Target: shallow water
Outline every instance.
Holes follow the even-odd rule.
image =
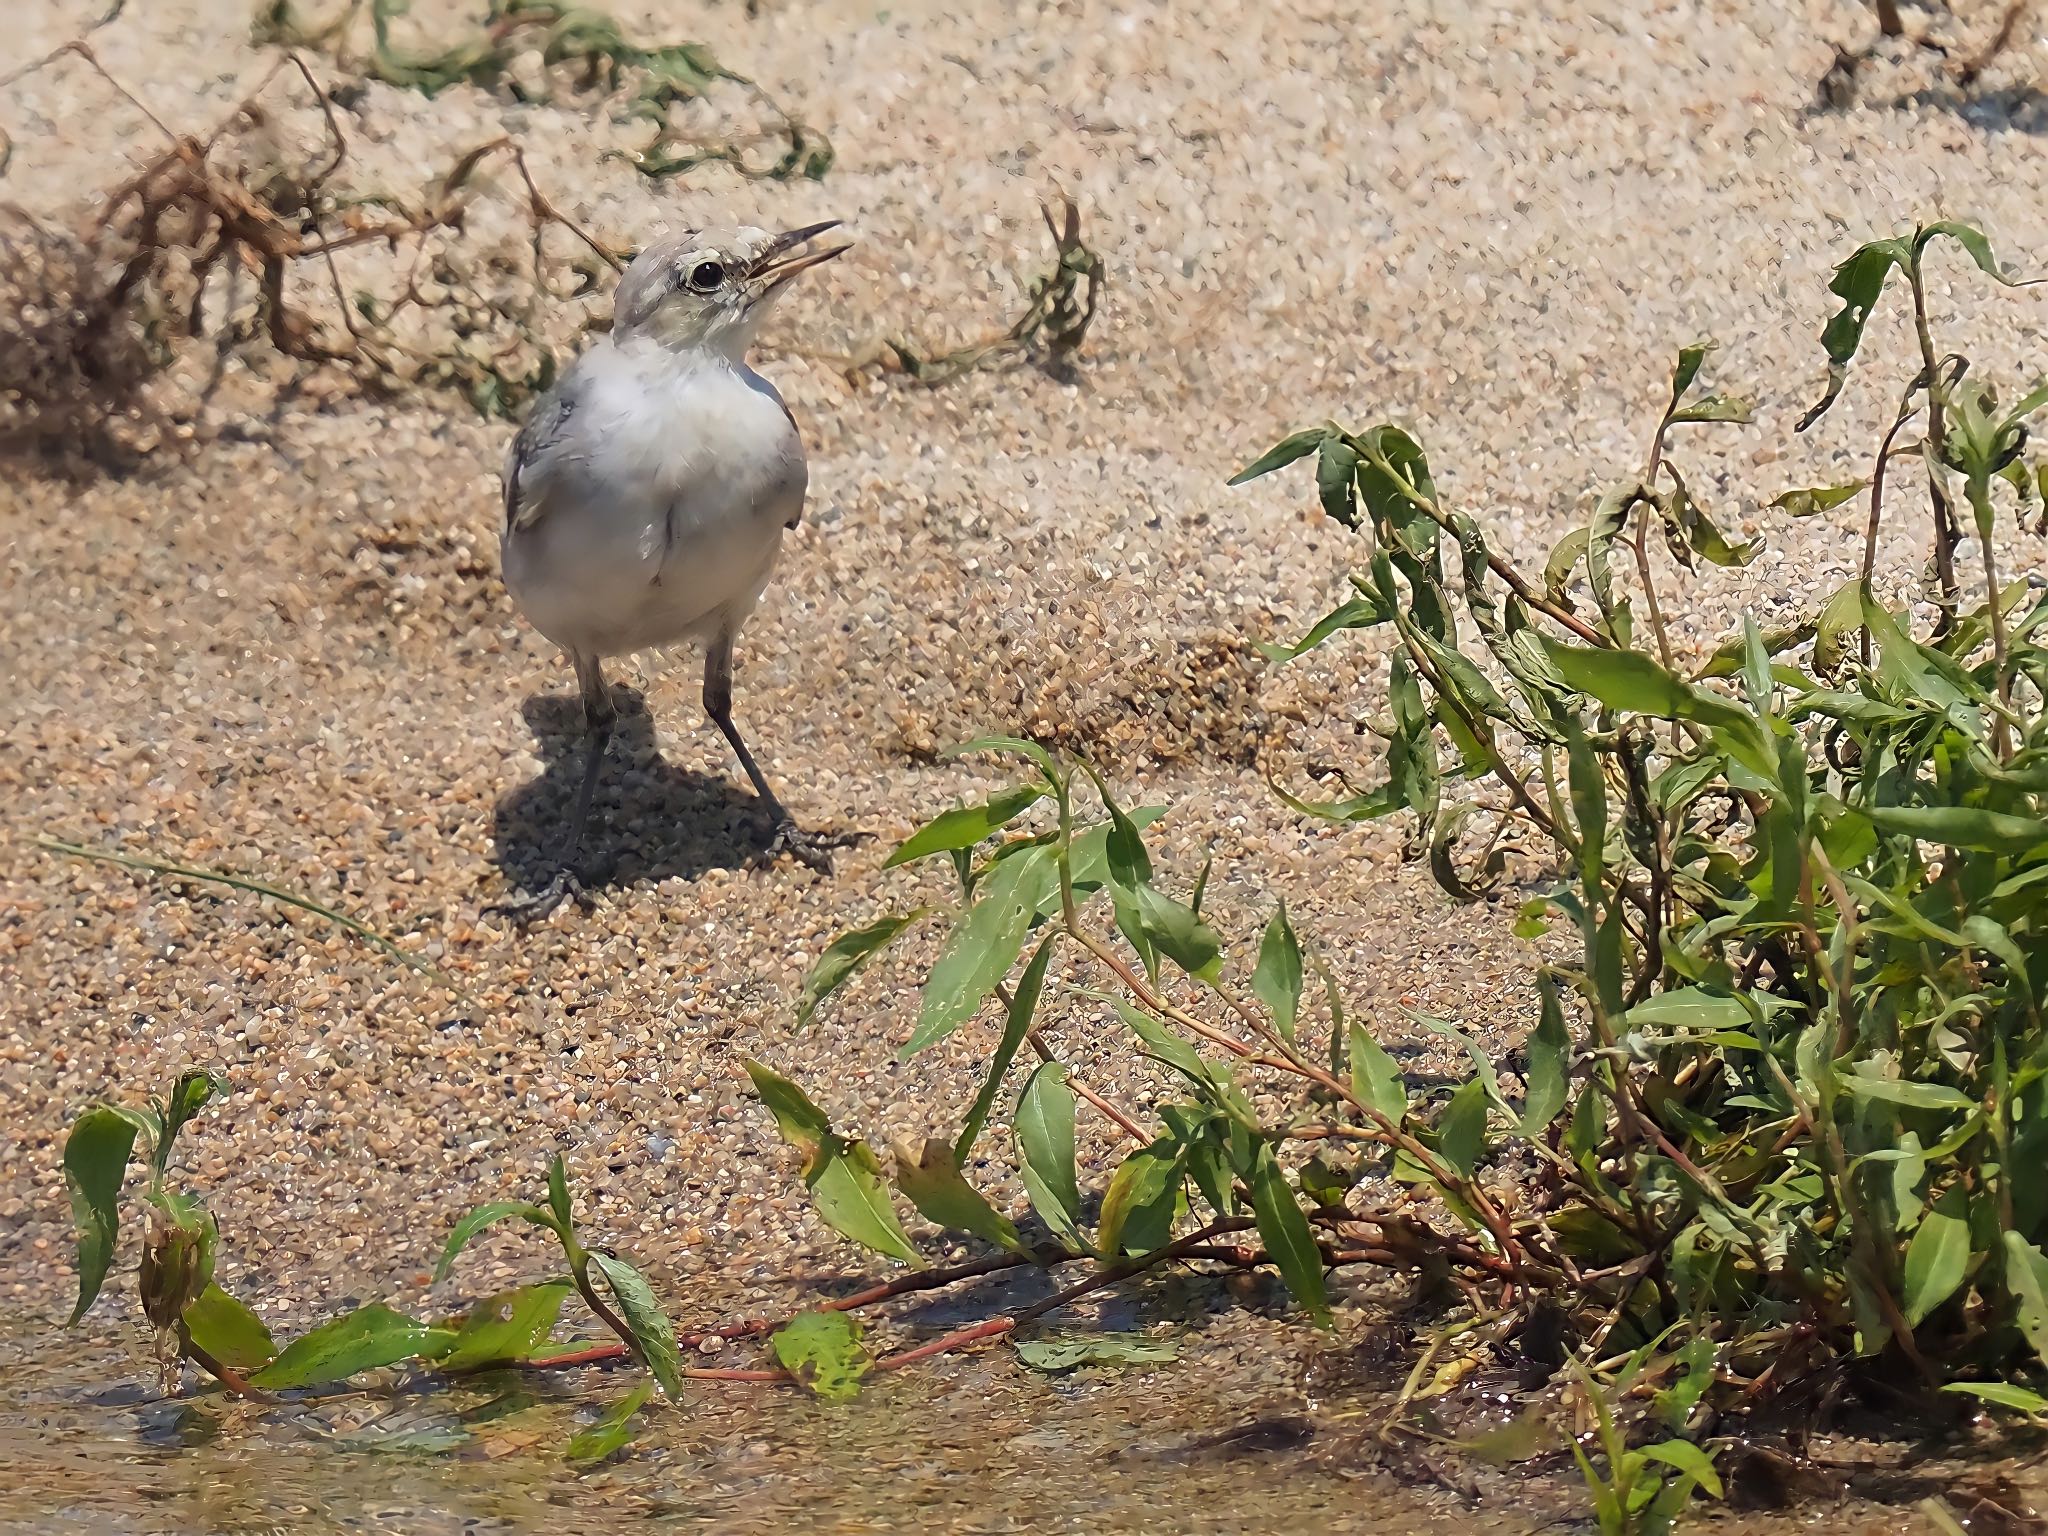
[[[613,1464],[579,1474],[559,1454],[569,1434],[624,1389],[621,1374],[497,1372],[450,1386],[428,1376],[274,1407],[232,1403],[215,1393],[160,1400],[140,1341],[76,1339],[49,1328],[14,1329],[0,1337],[0,1529],[26,1533],[467,1533],[612,1529],[644,1522],[720,1531],[1173,1532],[1279,1531],[1452,1532],[1470,1523],[1453,1495],[1404,1489],[1327,1457],[1331,1431],[1305,1416],[1299,1392],[1172,1366],[1039,1378],[990,1353],[875,1381],[852,1406],[819,1404],[787,1389],[698,1383],[684,1408],[656,1413],[635,1445]],[[1535,1521],[1507,1521],[1500,1530],[1534,1529]]]

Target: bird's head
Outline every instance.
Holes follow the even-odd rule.
[[[646,337],[674,350],[709,349],[737,360],[744,354],[772,302],[798,273],[844,252],[850,245],[812,247],[810,241],[839,225],[836,220],[774,234],[755,227],[720,227],[691,232],[655,243],[637,256],[621,279],[615,303],[614,335],[621,338]]]

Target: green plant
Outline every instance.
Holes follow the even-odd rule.
[[[1590,1437],[1602,1460],[1597,1467],[1579,1436],[1567,1437],[1570,1451],[1589,1492],[1601,1536],[1666,1536],[1698,1488],[1721,1498],[1724,1490],[1710,1453],[1682,1437],[1633,1446],[1617,1422],[1609,1393],[1626,1391],[1633,1373],[1626,1370],[1612,1388],[1604,1389],[1575,1360],[1574,1369],[1581,1400],[1590,1411],[1595,1425]]]
[[[1463,1292],[1470,1314],[1450,1328],[1505,1344],[1550,1313],[1581,1360],[1634,1357],[1619,1396],[1685,1392],[1716,1411],[1770,1401],[1843,1367],[1873,1394],[1955,1389],[2028,1407],[2048,1348],[2048,1196],[2025,1173],[2048,1147],[2048,959],[2036,937],[2048,910],[2048,602],[2034,585],[2001,581],[1994,553],[2002,502],[2022,519],[2042,501],[2025,425],[2048,388],[2006,405],[1978,370],[1934,347],[1922,271],[1930,245],[1944,238],[2010,285],[1976,230],[1949,222],[1858,249],[1835,274],[1828,391],[1803,426],[1833,404],[1889,274],[1907,278],[1922,358],[1867,483],[1799,488],[1768,499],[1785,516],[1809,516],[1868,493],[1864,575],[1780,632],[1746,624],[1690,676],[1681,670],[1660,593],[1658,544],[1677,566],[1747,564],[1762,545],[1721,531],[1670,452],[1680,428],[1749,421],[1746,402],[1698,389],[1708,347],[1682,349],[1640,473],[1611,488],[1532,580],[1440,493],[1421,445],[1398,426],[1314,428],[1285,438],[1237,479],[1312,460],[1321,507],[1365,545],[1353,596],[1272,657],[1285,661],[1354,628],[1392,632],[1384,783],[1295,809],[1344,821],[1411,813],[1435,879],[1461,900],[1549,868],[1562,878],[1522,912],[1527,936],[1561,922],[1576,954],[1536,971],[1539,1014],[1516,1095],[1480,1044],[1446,1020],[1410,1019],[1463,1044],[1474,1072],[1440,1102],[1414,1095],[1278,909],[1253,950],[1227,941],[1202,915],[1206,865],[1185,899],[1161,888],[1141,828],[1098,778],[1025,741],[978,742],[1031,763],[1021,786],[921,828],[890,861],[950,864],[959,893],[906,1050],[925,1049],[998,1000],[1007,1021],[956,1147],[971,1145],[1022,1042],[1042,1057],[1016,1102],[1016,1164],[1043,1225],[1112,1274],[1249,1214],[1271,1262],[1313,1319],[1329,1320],[1325,1269],[1349,1261],[1406,1268]],[[1053,950],[1086,975],[1060,989],[1102,1006],[1182,1081],[1182,1097],[1133,1111],[1078,1087],[1031,1025]],[[1888,469],[1908,453],[1923,462],[1932,535],[1929,633],[1883,599],[1872,567]],[[1684,1437],[1651,1448],[1608,1444],[1603,1485],[1627,1522],[1668,1516],[1704,1476]],[[1090,1230],[1082,1218],[1069,1129],[1077,1091],[1133,1141]],[[944,908],[925,906],[843,937],[805,982],[805,1014],[897,936]],[[1961,507],[1977,530],[1983,601],[1962,602]],[[1492,1166],[1516,1142],[1541,1172],[1533,1185],[1508,1186]],[[976,850],[1046,800],[1057,824]],[[993,1233],[924,1204],[898,1171],[903,1192],[933,1221]],[[1102,819],[1076,819],[1082,784],[1093,783]],[[1038,929],[1045,933],[1011,991],[1006,980]],[[1901,446],[1900,430],[1924,410],[1925,439]],[[886,1201],[870,1158],[863,1205]]]
[[[643,44],[629,38],[614,17],[601,10],[549,0],[490,0],[478,29],[438,51],[412,52],[394,39],[393,24],[410,10],[410,0],[367,0],[373,40],[367,57],[349,60],[347,42],[365,0],[352,0],[322,24],[302,21],[292,0],[267,0],[253,28],[257,42],[326,49],[367,78],[430,96],[459,83],[524,92],[512,77],[511,64],[522,51],[538,48],[545,69],[573,68],[578,91],[605,91],[618,99],[618,117],[652,124],[655,135],[646,145],[624,157],[646,176],[659,179],[714,162],[728,164],[743,175],[772,179],[822,178],[834,155],[826,136],[784,112],[755,82],[721,64],[709,48],[699,43]],[[705,99],[722,84],[750,93],[769,120],[758,135],[717,143],[692,141],[675,122],[672,109]],[[774,146],[774,157],[762,165],[755,154],[763,144]]]

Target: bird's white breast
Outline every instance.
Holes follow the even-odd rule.
[[[686,358],[653,345],[603,342],[584,355],[563,385],[570,412],[540,477],[545,500],[528,524],[508,529],[504,559],[507,583],[535,626],[564,646],[604,656],[668,644],[744,619],[768,579],[785,526],[800,512],[807,474],[798,435],[773,387],[742,365],[718,357]]]

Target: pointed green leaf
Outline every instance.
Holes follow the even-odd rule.
[[[956,807],[931,820],[897,847],[885,862],[883,868],[894,867],[941,852],[971,847],[987,838],[1049,793],[1047,785],[1031,782],[1000,794],[983,803]]]
[[[1362,1026],[1355,1023],[1349,1027],[1352,1091],[1358,1099],[1398,1126],[1406,1113],[1407,1092],[1401,1068]]]
[[[1967,1194],[1959,1185],[1950,1187],[1925,1213],[1907,1249],[1904,1266],[1904,1300],[1907,1322],[1916,1327],[1955,1292],[1964,1279],[1971,1253]]]
[[[342,1380],[356,1373],[417,1358],[434,1359],[449,1347],[455,1336],[452,1331],[424,1324],[375,1302],[322,1325],[288,1344],[272,1363],[248,1377],[252,1385],[270,1391]]]
[[[87,1110],[73,1125],[64,1143],[63,1164],[77,1236],[79,1293],[68,1323],[75,1324],[93,1303],[111,1265],[119,1227],[119,1195],[138,1128],[130,1118],[106,1106]]]
[[[1232,476],[1227,484],[1235,486],[1277,470],[1317,451],[1333,429],[1325,426],[1295,432],[1287,437]]]
[[[1071,1333],[1012,1340],[1019,1361],[1030,1368],[1048,1374],[1059,1374],[1089,1365],[1141,1365],[1166,1363],[1177,1357],[1178,1345],[1170,1341],[1153,1341],[1129,1334]]]
[[[873,1364],[862,1342],[863,1326],[845,1311],[812,1311],[800,1314],[770,1336],[769,1346],[778,1363],[822,1401],[845,1402],[858,1397],[861,1381]]]
[[[1308,1222],[1270,1146],[1259,1142],[1246,1180],[1261,1241],[1290,1292],[1318,1327],[1333,1327],[1325,1285],[1322,1257]]]
[[[800,1030],[810,1022],[820,1004],[837,990],[892,941],[933,909],[920,907],[908,913],[887,915],[865,926],[840,934],[802,978],[795,1023]]]
[[[437,1362],[443,1372],[466,1370],[493,1364],[526,1360],[549,1339],[564,1301],[574,1288],[566,1282],[554,1281],[512,1289],[475,1302],[448,1351]]]
[[[1795,518],[1803,518],[1830,510],[1847,502],[1866,488],[1867,480],[1857,480],[1841,484],[1791,489],[1781,493],[1767,504],[1771,507]]]
[[[681,1359],[673,1328],[647,1280],[633,1265],[606,1252],[592,1250],[588,1261],[604,1278],[631,1333],[636,1353],[669,1399],[679,1401],[682,1391]]]
[[[1042,993],[1048,965],[1057,937],[1056,932],[1048,932],[1022,973],[1008,1009],[1003,1034],[979,1090],[952,1148],[956,1165],[963,1162],[986,1123],[987,1116],[1021,1044],[1030,1031],[1036,1005]]]
[[[1075,1166],[1075,1100],[1063,1064],[1051,1061],[1042,1063],[1028,1079],[1017,1106],[1014,1123],[1021,1156],[1020,1174],[1040,1218],[1059,1236],[1080,1244],[1078,1191]]]
[[[156,1139],[154,1160],[159,1171],[167,1171],[175,1139],[180,1131],[215,1095],[226,1091],[226,1082],[209,1071],[193,1069],[180,1074],[163,1106],[163,1129]]]
[[[1537,1140],[1564,1107],[1568,1096],[1571,1045],[1555,980],[1547,971],[1539,973],[1538,982],[1541,1009],[1539,1020],[1527,1043],[1526,1091],[1520,1125],[1525,1138]]]
[[[446,1278],[456,1257],[479,1232],[501,1220],[517,1217],[552,1231],[558,1231],[555,1218],[550,1211],[526,1202],[506,1201],[488,1203],[471,1211],[456,1224],[435,1267],[434,1278],[436,1284]]]
[[[2017,1232],[2008,1230],[2002,1234],[2005,1282],[2014,1302],[2017,1322],[2029,1345],[2043,1362],[2048,1362],[2048,1256]]]
[[[1484,1083],[1476,1076],[1460,1086],[1446,1103],[1437,1123],[1437,1151],[1444,1161],[1466,1179],[1472,1177],[1485,1146],[1488,1099]]]
[[[1195,979],[1213,983],[1221,974],[1221,939],[1214,929],[1198,917],[1190,906],[1172,899],[1149,885],[1140,885],[1134,892],[1135,907],[1144,936],[1155,948]]]
[[[569,1442],[565,1455],[572,1461],[592,1463],[604,1460],[615,1454],[629,1442],[633,1431],[633,1421],[652,1396],[655,1386],[650,1380],[637,1385],[596,1421],[576,1434]]]
[[[221,1365],[243,1372],[253,1371],[269,1363],[278,1353],[269,1330],[246,1305],[223,1291],[217,1284],[211,1283],[186,1309],[182,1318],[192,1343]]]
[[[1375,595],[1368,592],[1347,601],[1323,616],[1297,641],[1290,644],[1259,643],[1256,648],[1267,660],[1277,663],[1290,661],[1320,646],[1333,635],[1341,631],[1377,626],[1389,622],[1392,615]]]
[[[819,1143],[806,1166],[804,1175],[820,1217],[838,1233],[879,1253],[914,1265],[920,1256],[904,1234],[871,1149],[862,1140],[847,1140],[829,1132]]]
[[[558,1152],[550,1160],[547,1179],[550,1209],[555,1217],[560,1231],[565,1234],[572,1230],[572,1209],[564,1160]]]
[[[1995,1405],[2034,1415],[2048,1414],[2048,1397],[2007,1382],[1987,1381],[1983,1382],[1949,1382],[1940,1389],[1946,1392],[1970,1395]]]
[[[1302,952],[1282,902],[1264,932],[1252,981],[1253,992],[1272,1013],[1275,1025],[1287,1040],[1294,1040],[1303,982]]]
[[[999,862],[982,883],[974,904],[958,922],[927,977],[917,1028],[899,1056],[904,1060],[945,1038],[974,1015],[1012,967],[1026,935],[1037,899],[1037,876],[1058,857],[1054,848],[1046,843]]]
[[[784,1139],[809,1154],[814,1154],[822,1140],[831,1134],[830,1120],[796,1083],[756,1061],[746,1060],[745,1066],[757,1094],[770,1110]]]

